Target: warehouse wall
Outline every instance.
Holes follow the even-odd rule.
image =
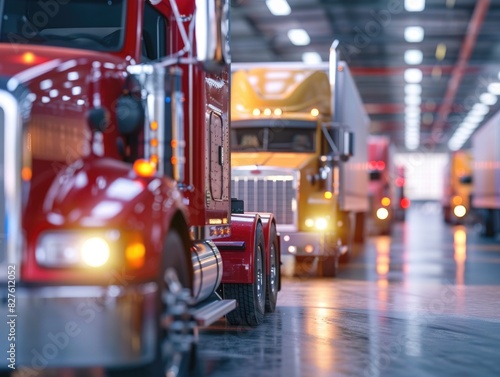
[[[406,184],[405,190],[407,197],[411,200],[440,200],[442,195],[444,170],[445,165],[448,161],[448,155],[444,153],[398,153],[395,157],[396,164],[405,166]]]

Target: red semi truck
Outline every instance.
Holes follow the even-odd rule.
[[[388,136],[373,135],[368,138],[368,160],[370,204],[370,215],[368,219],[368,229],[370,234],[382,234],[386,235],[390,234],[394,222],[400,220],[404,220],[406,210],[410,204],[405,195],[404,189],[405,185],[404,167],[397,165],[395,161],[395,148]]]
[[[0,185],[0,271],[1,301],[0,352],[10,357],[6,370],[36,371],[48,367],[84,367],[98,365],[109,369],[109,375],[165,375],[181,368],[191,353],[195,327],[212,323],[225,315],[230,324],[250,326],[261,324],[265,312],[274,312],[280,283],[280,240],[272,213],[243,213],[243,202],[231,198],[230,185],[228,6],[227,2],[211,0],[70,0],[0,0],[0,165],[2,169]]]

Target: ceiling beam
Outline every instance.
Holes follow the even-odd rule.
[[[475,7],[474,11],[468,26],[466,36],[462,45],[459,57],[448,83],[447,89],[438,113],[437,119],[432,128],[431,142],[434,144],[441,142],[441,138],[443,133],[443,129],[450,112],[462,79],[467,69],[468,63],[473,51],[479,33],[490,4],[490,0],[478,0]]]

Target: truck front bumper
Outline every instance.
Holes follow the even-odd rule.
[[[333,233],[319,232],[291,232],[281,231],[281,251],[282,255],[313,256],[322,256],[334,254],[337,246],[336,238]]]
[[[127,286],[94,286],[18,287],[15,293],[15,309],[8,307],[5,295],[1,296],[0,315],[3,323],[0,327],[0,354],[14,356],[16,367],[20,369],[30,368],[36,371],[50,367],[82,367],[93,366],[116,367],[138,365],[151,361],[154,357],[157,332],[157,286],[154,282],[141,285]]]

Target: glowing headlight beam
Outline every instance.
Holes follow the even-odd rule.
[[[387,219],[389,215],[389,213],[387,209],[385,208],[379,208],[376,213],[378,219],[383,220]]]
[[[322,218],[317,218],[315,222],[315,225],[318,230],[324,230],[326,229],[328,224],[326,219]]]
[[[88,239],[82,244],[81,249],[81,257],[84,262],[88,265],[92,267],[98,267],[102,266],[109,260],[110,254],[110,249],[108,243],[103,239],[99,237],[93,237]]]

